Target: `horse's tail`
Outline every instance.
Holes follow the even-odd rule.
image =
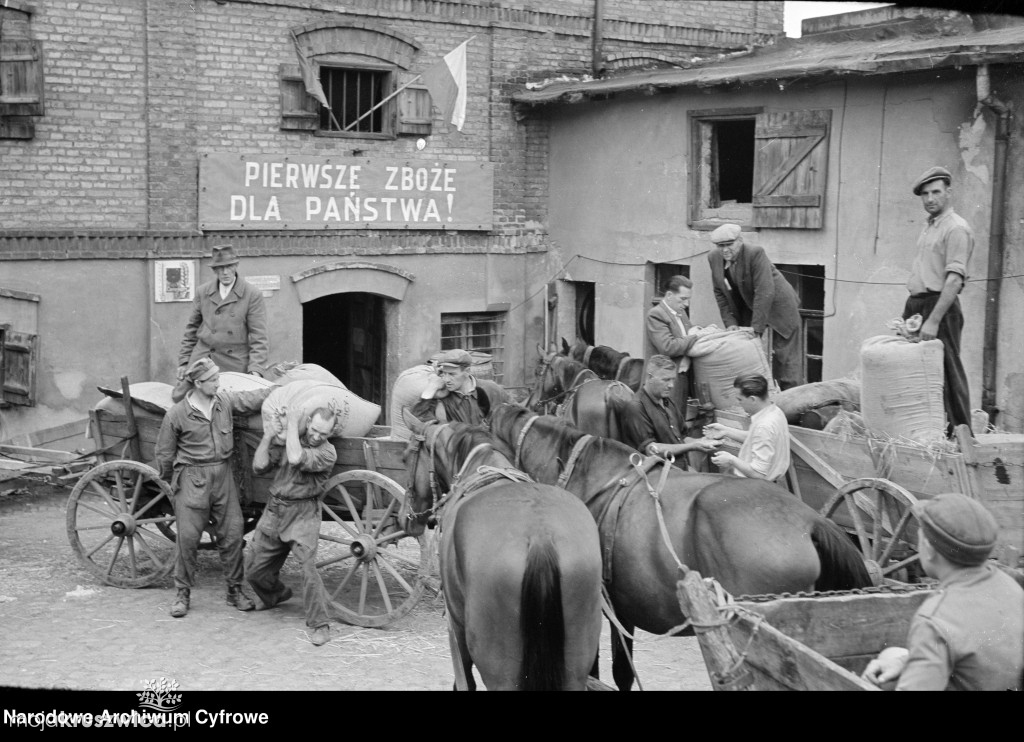
[[[871,580],[861,555],[847,535],[837,524],[826,518],[819,516],[811,530],[811,539],[820,560],[820,573],[815,585],[815,590],[848,590],[871,586]]]
[[[521,593],[521,619],[520,626],[523,648],[520,683],[521,690],[561,690],[564,684],[565,664],[565,634],[558,557],[552,539],[546,538],[542,542],[532,541],[528,552]]]

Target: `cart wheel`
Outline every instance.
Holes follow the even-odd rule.
[[[431,563],[426,535],[412,537],[399,527],[397,515],[404,498],[404,489],[388,477],[370,470],[350,470],[334,476],[325,485],[326,495],[321,505],[322,519],[317,556],[317,566],[331,603],[339,618],[350,624],[367,627],[383,627],[408,614],[423,594]]]
[[[167,576],[175,565],[176,545],[160,532],[175,521],[169,486],[152,467],[130,460],[119,460],[100,464],[81,477],[69,497],[66,513],[67,534],[72,547],[84,566],[108,585],[135,588],[147,586]]]
[[[912,510],[918,501],[910,492],[889,480],[877,478],[860,478],[848,482],[829,499],[821,510],[821,514],[831,519],[846,530],[852,530],[875,585],[882,584],[883,578],[896,579],[898,575],[906,581],[920,575],[920,560],[917,551],[917,541],[920,525]]]

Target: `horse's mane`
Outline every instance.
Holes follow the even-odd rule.
[[[480,425],[471,425],[464,423],[451,423],[452,434],[447,447],[450,459],[450,466],[453,472],[458,471],[464,463],[472,450],[480,444],[493,444],[493,440],[485,427]]]
[[[589,361],[589,365],[597,374],[603,378],[614,379],[619,369],[619,366],[623,358],[630,354],[614,350],[608,346],[595,346],[591,354]]]

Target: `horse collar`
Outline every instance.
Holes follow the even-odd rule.
[[[563,471],[559,477],[556,486],[563,489],[571,476],[575,467],[577,461],[584,448],[594,439],[594,435],[586,434],[578,440],[571,451],[569,458]]]
[[[588,345],[585,351],[583,358],[583,364],[589,367],[589,363],[590,359],[592,353],[595,348],[596,347],[592,345]]]
[[[526,435],[534,423],[540,416],[538,415],[533,415],[524,425],[517,438],[515,449],[514,468],[519,469],[521,468],[521,454]]]
[[[624,369],[627,363],[632,360],[630,356],[627,353],[620,361],[615,377],[614,376],[615,380],[620,380]]]

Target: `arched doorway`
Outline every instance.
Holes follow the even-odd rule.
[[[355,394],[384,407],[386,330],[384,319],[384,298],[371,294],[357,291],[323,296],[303,303],[303,362],[319,364],[333,373]]]

